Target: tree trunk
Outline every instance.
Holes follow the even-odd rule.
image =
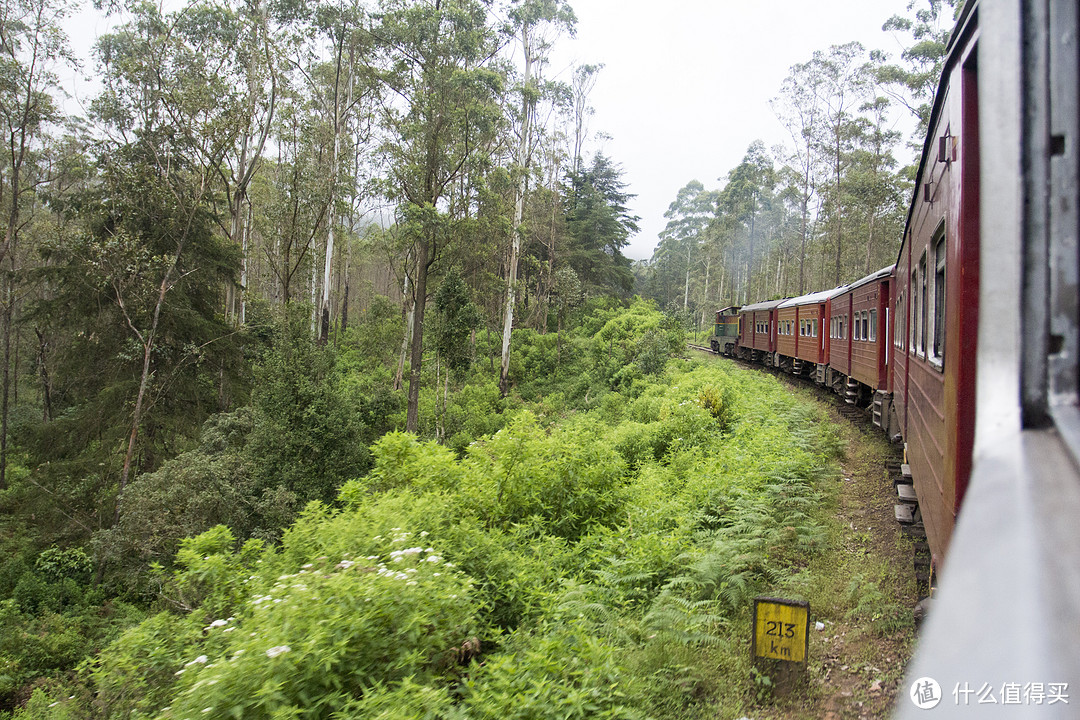
[[[3,318],[3,346],[2,395],[0,411],[0,489],[7,489],[6,473],[7,459],[9,409],[9,398],[11,385],[10,372],[11,348],[11,328],[13,311],[14,295],[11,286],[13,279],[13,273],[5,279],[5,298]]]
[[[51,380],[48,369],[47,360],[48,355],[47,351],[48,345],[43,333],[36,326],[34,330],[38,340],[38,354],[39,372],[42,384],[42,408],[43,414],[42,418],[43,422],[50,422],[52,413],[52,393]]]
[[[524,206],[528,184],[529,162],[529,149],[532,109],[530,96],[533,58],[530,43],[528,23],[523,23],[521,32],[525,62],[522,99],[522,128],[519,142],[517,160],[518,170],[521,174],[515,193],[514,225],[506,290],[506,302],[503,327],[500,379],[499,385],[501,393],[505,397],[509,390],[509,372],[510,350],[519,256],[524,236],[523,219]]]
[[[418,430],[418,413],[423,347],[423,326],[426,304],[427,284],[429,265],[429,240],[425,238],[420,242],[415,289],[415,295],[413,311],[413,321],[406,423],[406,431],[416,434]]]
[[[406,315],[406,327],[400,352],[398,365],[394,380],[393,387],[394,390],[400,390],[402,386],[404,369],[408,351],[412,341],[415,317],[415,298],[409,305]],[[409,278],[407,274],[403,283],[403,299],[407,302],[409,298]]]

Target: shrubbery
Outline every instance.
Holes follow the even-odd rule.
[[[88,557],[50,550],[13,568],[15,599],[0,604],[0,692],[12,692],[36,674],[71,668],[89,654],[76,674],[38,691],[18,717],[29,720],[50,707],[58,717],[97,718],[561,718],[704,717],[741,706],[744,687],[716,682],[717,669],[746,676],[748,664],[737,627],[753,594],[774,588],[784,570],[805,564],[826,543],[816,490],[837,448],[813,416],[767,377],[716,364],[659,361],[681,347],[681,329],[645,303],[603,308],[575,335],[516,334],[518,394],[505,398],[482,370],[458,392],[425,390],[423,409],[429,428],[446,428],[441,442],[389,431],[360,453],[341,445],[363,437],[370,425],[346,399],[378,396],[357,391],[370,381],[342,372],[324,350],[295,341],[268,354],[254,409],[216,417],[205,427],[200,445],[133,483],[117,534],[102,533],[97,545],[157,596],[157,610],[96,653],[84,638],[110,636],[99,629],[84,634],[80,612],[91,595]],[[121,562],[139,553],[162,566],[151,572]],[[283,533],[261,533],[276,517],[291,517]],[[35,632],[53,644],[40,648],[28,637]],[[313,500],[293,517],[302,497]],[[270,448],[276,435],[292,439]],[[326,422],[345,422],[330,434]]]

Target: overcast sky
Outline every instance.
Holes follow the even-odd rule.
[[[895,14],[906,14],[906,0],[668,0],[570,0],[578,17],[577,38],[563,43],[549,71],[568,82],[571,62],[605,64],[591,98],[596,111],[590,130],[612,136],[603,146],[605,153],[623,166],[629,191],[637,195],[631,206],[640,219],[640,231],[623,252],[636,260],[650,257],[666,221],[662,215],[682,187],[695,178],[709,188],[720,188],[719,178],[737,165],[752,141],[762,139],[768,148],[788,138],[767,103],[776,95],[791,65],[809,60],[814,51],[854,40],[898,56],[898,39],[880,29],[886,19]],[[901,124],[906,137],[910,124]]]
[[[641,230],[624,251],[632,259],[649,259],[666,222],[662,216],[680,188],[697,178],[708,188],[720,188],[720,178],[739,163],[750,143],[759,138],[769,147],[787,140],[786,132],[768,107],[792,65],[809,59],[814,51],[854,40],[896,56],[900,50],[897,38],[880,30],[889,16],[904,13],[907,0],[677,0],[570,0],[578,19],[576,38],[563,40],[555,52],[547,75],[569,82],[572,66],[580,63],[605,64],[590,99],[596,112],[589,125],[592,134],[606,133],[611,139],[592,142],[622,167]],[[67,24],[75,52],[87,59],[94,39],[108,29],[109,23],[89,3]],[[97,85],[68,76],[66,84],[74,102],[83,111]],[[92,75],[95,68],[88,59],[83,70]],[[900,125],[906,136],[911,122],[903,119]]]

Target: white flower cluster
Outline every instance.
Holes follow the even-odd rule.
[[[265,652],[268,658],[274,658],[282,654],[289,652],[292,649],[286,645],[278,645],[280,646],[275,646],[268,649]]]

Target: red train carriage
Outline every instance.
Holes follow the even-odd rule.
[[[977,29],[974,22],[965,22],[955,31],[930,121],[930,129],[919,168],[914,200],[909,212],[903,243],[895,271],[895,359],[892,365],[895,414],[907,445],[907,455],[933,559],[939,568],[945,556],[955,520],[970,475],[975,417],[974,370],[978,315],[979,199],[979,166],[976,45]]]
[[[825,381],[829,338],[825,331],[828,317],[828,303],[832,297],[843,290],[839,289],[821,291],[786,300],[779,305],[776,312],[777,330],[777,363],[782,369],[795,374],[814,374],[819,383]]]
[[[747,360],[761,361],[771,366],[776,348],[776,308],[785,300],[774,300],[744,306],[740,312],[740,333],[739,356]]]
[[[828,370],[826,382],[850,403],[864,405],[874,398],[880,401],[889,391],[889,362],[891,358],[890,313],[890,291],[893,265],[865,277],[848,286],[830,300]],[[881,424],[878,409],[884,407],[884,402],[875,403],[875,423]]]

